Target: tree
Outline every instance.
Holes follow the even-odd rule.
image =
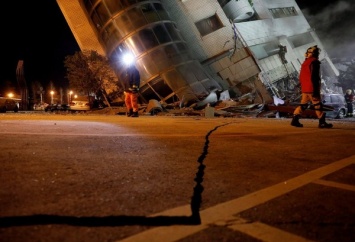
[[[105,57],[92,50],[85,50],[81,52],[79,51],[74,54],[75,55],[65,57],[64,65],[67,69],[67,76],[69,83],[70,88],[82,93],[88,96],[90,101],[90,94],[94,93],[95,95],[101,93],[105,99],[108,105],[110,105],[106,95],[113,96],[119,94],[118,79],[110,65],[109,60]]]
[[[42,103],[43,101],[43,95],[44,93],[42,84],[37,80],[36,80],[32,82],[31,85],[33,96],[33,100],[35,104],[38,103]],[[38,101],[39,100],[41,101]]]

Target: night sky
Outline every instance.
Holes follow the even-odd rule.
[[[312,28],[314,28],[321,41],[325,47],[326,51],[331,58],[354,57],[355,49],[355,0],[296,0],[296,1]]]
[[[55,0],[36,1],[20,0],[21,4],[15,1],[8,1],[7,6],[12,14],[4,14],[0,15],[6,35],[3,37],[5,56],[3,60],[4,71],[0,72],[0,79],[3,92],[5,92],[3,85],[8,82],[17,83],[16,76],[16,68],[19,60],[24,60],[25,77],[28,82],[39,81],[45,86],[51,81],[55,83],[62,83],[66,84],[64,64],[63,64],[65,56],[71,55],[80,50]]]
[[[51,80],[57,85],[67,86],[63,64],[65,56],[71,55],[80,50],[57,4],[55,0],[35,1],[22,0],[20,1],[8,1],[6,5],[7,11],[3,9],[8,14],[2,14],[0,18],[3,24],[3,31],[6,33],[2,37],[4,55],[0,76],[0,95],[6,92],[7,86],[16,85],[16,68],[19,60],[24,60],[25,73],[25,77],[29,82],[40,81],[45,88]],[[338,1],[330,0],[296,0],[310,24],[316,31],[322,42],[325,46],[326,50],[330,57],[354,56],[355,50],[355,0],[342,0]]]

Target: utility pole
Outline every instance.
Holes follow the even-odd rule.
[[[24,75],[24,67],[23,69],[24,61],[19,59],[16,71],[16,75],[18,84],[21,94],[21,104],[22,110],[28,110],[28,95],[27,84]]]
[[[41,87],[40,86],[39,91],[36,92],[39,94],[40,94],[40,103],[42,106],[43,102],[43,93],[44,95],[43,87]]]

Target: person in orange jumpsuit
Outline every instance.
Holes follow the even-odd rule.
[[[127,70],[127,74],[126,79],[124,82],[125,106],[126,104],[127,112],[127,116],[130,117],[138,117],[138,100],[139,92],[140,80],[140,76],[139,72],[135,66],[136,65],[130,65]]]
[[[303,127],[303,124],[300,123],[299,120],[302,113],[308,106],[310,102],[313,104],[316,114],[319,120],[318,128],[332,128],[333,125],[325,121],[326,113],[322,109],[322,105],[320,93],[321,83],[320,70],[320,66],[319,55],[321,50],[316,45],[308,48],[305,54],[306,59],[304,61],[301,66],[300,74],[299,78],[300,82],[302,95],[300,105],[294,111],[292,120],[290,125],[297,127]]]

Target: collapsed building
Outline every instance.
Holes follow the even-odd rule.
[[[179,102],[186,106],[196,103],[201,106],[207,103],[223,99],[247,97],[249,102],[263,103],[272,102],[273,97],[284,99],[293,98],[298,81],[298,74],[307,48],[317,44],[322,50],[319,60],[323,63],[322,69],[325,92],[335,88],[334,83],[339,74],[326,52],[316,33],[309,24],[294,0],[119,0],[56,0],[81,50],[94,50],[110,59],[119,80],[124,79],[126,68],[122,60],[125,53],[133,53],[136,59],[136,66],[142,76],[140,90],[142,101],[146,103],[153,99],[166,103]]]

